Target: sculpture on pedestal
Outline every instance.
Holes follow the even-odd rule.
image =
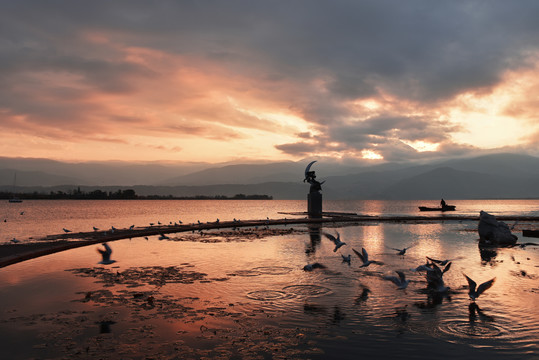
[[[315,172],[310,170],[311,166],[317,161],[313,161],[308,164],[305,170],[305,177],[303,181],[310,183],[310,191],[308,195],[308,213],[309,217],[314,217],[318,218],[322,217],[322,201],[321,186],[325,181],[320,182],[316,180]]]
[[[304,182],[308,182],[311,186],[310,187],[310,193],[322,191],[321,186],[324,182],[320,182],[316,180],[316,178],[315,171],[310,171],[311,166],[317,161],[312,161],[312,162],[308,164],[305,170],[305,177]]]

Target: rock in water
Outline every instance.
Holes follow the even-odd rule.
[[[495,216],[483,211],[480,211],[480,217],[479,221],[478,230],[480,238],[480,243],[487,245],[514,245],[517,241],[517,236],[512,234],[510,229],[508,225],[501,221],[497,221]]]

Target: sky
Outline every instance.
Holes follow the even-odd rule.
[[[539,1],[444,1],[420,0],[325,1],[315,0],[261,1],[212,0],[150,1],[0,0],[0,133],[0,156],[42,158],[76,162],[113,160],[186,162],[277,161],[322,158],[351,163],[440,159],[503,151],[539,156]]]

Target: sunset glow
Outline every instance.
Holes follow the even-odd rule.
[[[164,8],[132,4],[128,10],[113,1],[86,5],[93,16],[85,18],[67,2],[56,9],[36,1],[30,9],[11,1],[2,14],[2,93],[0,105],[2,140],[0,151],[3,156],[38,157],[72,161],[113,160],[225,162],[241,158],[273,160],[299,160],[309,155],[393,161],[469,155],[489,150],[515,151],[539,155],[537,109],[539,49],[534,39],[538,30],[524,25],[517,30],[510,24],[530,12],[523,4],[511,8],[512,16],[501,22],[496,16],[507,5],[499,3],[490,10],[482,9],[481,21],[470,12],[466,4],[448,3],[435,10],[421,7],[419,16],[405,11],[408,5],[385,6],[342,3],[330,8],[322,2],[311,3],[299,13],[295,7],[215,3],[199,6],[174,2]],[[342,21],[312,22],[322,14],[333,15],[348,14]],[[459,21],[442,26],[436,19],[438,10]],[[385,25],[384,33],[360,20],[366,18]],[[486,30],[494,20],[504,36]],[[220,21],[207,21],[207,13],[221,14]],[[291,16],[276,22],[282,11]],[[54,14],[55,26],[45,19]],[[130,12],[145,16],[123,16]],[[372,33],[380,37],[372,43]]]

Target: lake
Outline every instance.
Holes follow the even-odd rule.
[[[34,259],[0,269],[0,336],[4,353],[11,359],[46,358],[94,359],[197,359],[208,358],[231,359],[355,359],[359,357],[428,359],[435,357],[470,359],[537,359],[539,355],[539,281],[539,250],[537,246],[490,249],[478,248],[477,221],[446,221],[425,222],[380,222],[374,223],[278,226],[267,229],[224,229],[204,232],[169,234],[170,239],[160,240],[158,236],[111,241],[113,264],[101,266],[96,244]],[[2,225],[1,240],[37,241],[41,236],[60,233],[65,227],[75,232],[114,227],[147,226],[151,223],[206,222],[217,220],[283,218],[282,212],[305,211],[306,201],[242,201],[162,200],[158,201],[25,201],[19,204],[0,204],[0,213],[6,220]],[[438,206],[436,201],[324,201],[324,210],[388,216],[418,215],[417,206]],[[478,215],[480,209],[499,216],[539,216],[539,200],[456,200],[447,202],[457,206],[456,215]],[[451,267],[443,276],[449,291],[439,294],[428,290],[424,273],[410,270],[426,263],[426,256],[437,259],[451,259]],[[468,296],[468,285],[463,273],[480,283],[495,278],[494,284],[473,303]],[[383,276],[396,275],[395,270],[402,271],[411,282],[406,289],[400,290]],[[360,259],[352,252],[365,247],[371,258],[384,263],[361,268]],[[537,223],[518,222],[513,229],[520,242],[535,241],[521,236],[521,228],[538,227]],[[334,252],[334,245],[323,233],[339,234],[346,245]],[[305,272],[303,266],[315,263],[325,267]],[[406,254],[400,257],[393,248],[409,247]],[[352,254],[350,265],[341,259]]]

